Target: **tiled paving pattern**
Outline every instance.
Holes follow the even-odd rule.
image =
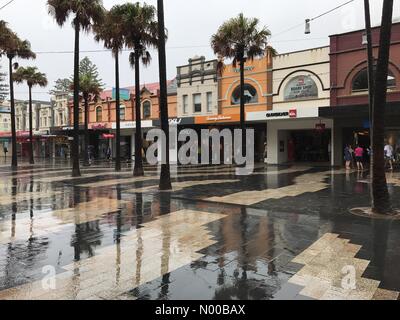
[[[251,176],[235,176],[235,168],[229,166],[189,167],[172,168],[173,192],[161,192],[157,190],[159,169],[154,167],[146,167],[146,177],[132,178],[132,168],[126,165],[121,173],[116,174],[109,162],[82,169],[82,178],[71,178],[68,161],[58,164],[43,162],[33,166],[23,165],[16,173],[0,163],[0,299],[286,299],[399,299],[400,283],[400,253],[398,249],[400,238],[400,221],[368,219],[349,214],[349,208],[368,207],[370,190],[368,172],[359,173],[304,166],[284,167],[280,168],[257,165]],[[396,172],[388,175],[389,189],[395,206],[400,208],[400,174]],[[343,266],[354,266],[356,271],[356,289],[346,290],[342,288]],[[56,290],[46,290],[42,281],[46,279],[44,268],[53,267],[56,273]]]
[[[65,272],[61,273],[55,278],[55,290],[43,288],[42,281],[38,281],[0,292],[0,299],[113,299],[136,287],[175,270],[203,257],[198,251],[215,243],[210,237],[209,233],[204,225],[213,221],[221,219],[224,215],[206,213],[198,211],[181,210],[145,224],[141,228],[127,233],[121,238],[116,246],[109,246],[99,250],[96,256],[82,261],[78,261],[64,267]]]
[[[339,234],[326,233],[323,237],[291,261],[293,262],[306,265],[288,281],[305,288],[299,294],[316,299],[325,300],[370,300],[376,297],[385,297],[393,300],[397,300],[399,296],[399,292],[384,290],[378,290],[380,282],[362,277],[370,261],[356,258],[355,257],[360,250],[362,246],[349,243],[348,239],[338,238]],[[354,268],[355,272],[354,277],[354,287],[351,283],[351,279],[349,277],[348,286],[342,284],[343,279],[348,273],[346,267]]]

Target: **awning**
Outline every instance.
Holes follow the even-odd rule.
[[[369,105],[349,105],[347,106],[319,107],[319,117],[324,118],[334,119],[341,118],[369,118]],[[400,117],[400,102],[391,102],[387,103],[385,111],[385,116],[389,118],[396,117]]]

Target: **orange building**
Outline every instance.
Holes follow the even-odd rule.
[[[236,67],[232,65],[226,65],[221,76],[218,80],[218,115],[208,116],[199,116],[195,118],[195,124],[203,128],[224,128],[232,129],[239,128],[240,122],[240,70],[238,64]],[[245,65],[245,95],[246,97],[245,114],[264,111],[272,110],[272,56],[269,50],[264,56],[253,60],[248,60]],[[246,127],[255,130],[255,159],[264,162],[264,145],[266,141],[266,124],[265,119],[259,119],[259,121],[253,117],[251,121],[246,121]]]

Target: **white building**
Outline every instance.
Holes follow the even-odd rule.
[[[267,164],[280,164],[301,162],[333,164],[332,153],[332,135],[333,120],[319,119],[319,107],[330,106],[330,78],[329,47],[322,47],[313,49],[277,55],[273,60],[273,111],[263,112],[262,116],[267,123]],[[247,114],[247,121],[260,118],[260,111]]]
[[[214,60],[206,61],[205,56],[200,57],[196,56],[189,60],[187,65],[177,67],[177,104],[178,118],[179,118],[214,115],[218,115],[218,80],[217,67],[218,61]]]

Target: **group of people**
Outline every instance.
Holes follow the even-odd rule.
[[[346,165],[346,170],[350,170],[353,162],[355,162],[359,171],[364,171],[364,163],[370,159],[372,155],[372,147],[366,148],[361,147],[363,146],[357,145],[355,149],[349,144],[345,146],[344,154],[344,158]],[[387,142],[384,148],[384,153],[386,164],[385,166],[389,166],[389,170],[393,171],[394,167],[393,167],[395,159],[394,150],[393,146],[388,143]]]

